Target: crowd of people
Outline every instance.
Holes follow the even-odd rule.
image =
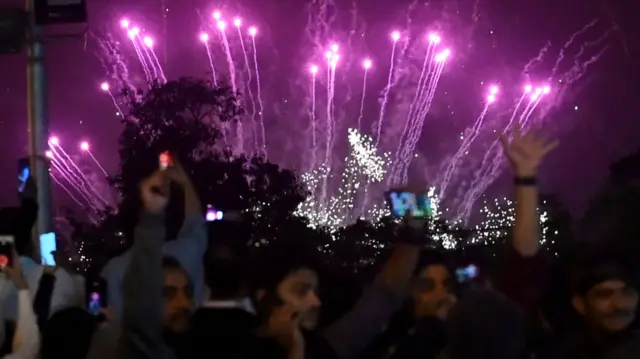
[[[463,273],[441,253],[427,248],[429,236],[425,218],[405,218],[393,249],[371,282],[366,283],[358,300],[334,320],[322,325],[323,295],[339,295],[330,282],[320,281],[323,263],[318,250],[305,244],[305,238],[288,238],[260,250],[256,256],[248,256],[235,246],[233,231],[220,235],[208,233],[201,202],[188,174],[178,164],[154,173],[140,184],[140,214],[131,233],[132,248],[109,262],[101,271],[105,289],[99,311],[88,304],[82,279],[67,268],[43,266],[32,259],[35,248],[30,233],[38,212],[32,183],[23,191],[21,207],[0,210],[0,234],[14,236],[14,255],[0,275],[0,316],[6,322],[0,333],[4,358],[81,359],[249,358],[324,359],[562,359],[640,359],[640,332],[636,332],[639,293],[633,261],[615,248],[605,248],[580,257],[568,269],[562,289],[552,285],[552,259],[540,250],[537,178],[539,163],[558,145],[534,134],[515,131],[502,141],[513,170],[517,217],[501,273],[489,275],[481,265]],[[165,216],[171,193],[179,188],[183,193],[185,219],[177,240],[166,241]],[[548,291],[557,291],[551,297],[568,305],[548,305]]]

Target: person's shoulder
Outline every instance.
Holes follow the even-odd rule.
[[[75,283],[73,276],[73,275],[66,270],[62,268],[57,268],[54,273],[57,282],[63,281],[71,283]]]
[[[636,331],[631,333],[624,342],[617,346],[605,355],[604,354],[603,359],[619,359],[636,358],[640,358],[640,332]]]

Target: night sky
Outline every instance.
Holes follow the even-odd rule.
[[[544,191],[558,193],[575,215],[579,215],[604,179],[611,162],[640,148],[640,127],[637,116],[640,104],[640,28],[631,15],[639,10],[632,0],[496,0],[416,1],[411,8],[409,1],[355,0],[358,18],[352,28],[353,2],[334,0],[338,7],[330,38],[320,39],[328,45],[337,40],[345,48],[351,30],[352,45],[344,51],[355,59],[372,56],[375,71],[370,74],[365,114],[372,118],[379,111],[378,95],[386,83],[390,49],[388,35],[391,30],[419,29],[439,31],[453,52],[453,60],[447,66],[417,149],[421,157],[411,169],[411,179],[419,183],[424,179],[422,164],[431,171],[430,178],[437,167],[430,158],[455,151],[456,134],[472,124],[482,106],[485,85],[499,83],[506,107],[495,113],[504,112],[519,95],[518,91],[528,80],[541,81],[548,79],[561,48],[572,34],[594,20],[599,20],[567,49],[565,70],[573,66],[574,55],[586,44],[583,62],[602,51],[602,55],[586,69],[584,75],[567,89],[538,124],[544,134],[561,139],[561,145],[545,164],[541,178]],[[125,16],[140,25],[159,42],[158,55],[164,63],[163,49],[166,43],[167,54],[164,70],[169,79],[185,75],[205,77],[209,67],[203,47],[197,39],[201,24],[198,9],[205,17],[218,8],[231,15],[238,14],[261,30],[257,42],[265,103],[265,124],[271,159],[288,167],[304,168],[305,159],[291,154],[302,145],[289,142],[306,128],[305,101],[296,95],[306,84],[305,68],[321,49],[314,48],[304,32],[308,19],[304,2],[292,0],[261,0],[231,2],[167,0],[167,39],[163,34],[160,0],[87,0],[90,18],[86,35],[74,38],[48,40],[45,48],[48,77],[50,132],[60,137],[67,151],[76,152],[78,141],[89,140],[97,159],[112,173],[117,167],[117,139],[121,127],[110,98],[98,86],[109,77],[98,41],[111,33],[126,54],[130,75],[135,80],[140,77],[140,67],[128,46],[126,37],[118,27],[118,21]],[[0,172],[9,180],[16,171],[16,161],[28,151],[26,107],[26,59],[24,55],[0,56],[0,133],[4,134],[1,146]],[[342,73],[343,93],[352,95],[350,102],[345,99],[343,111],[353,113],[359,103],[362,75],[356,71]],[[523,68],[549,41],[550,47],[542,62],[525,75]],[[8,180],[0,191],[2,203],[15,204],[13,181]],[[509,189],[509,177],[503,175],[486,193],[498,195]],[[51,30],[57,33],[82,32],[82,27],[65,27]],[[399,103],[402,91],[392,89],[392,105]],[[58,189],[55,193],[59,203],[68,203]],[[410,68],[411,56],[408,52],[403,64]],[[19,7],[23,1],[9,0]],[[337,152],[347,147],[336,144]],[[407,27],[408,15],[412,24]]]

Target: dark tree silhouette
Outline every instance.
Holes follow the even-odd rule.
[[[610,175],[601,188],[593,198],[579,223],[579,239],[592,242],[597,241],[616,241],[640,247],[637,240],[640,236],[640,194],[640,151],[620,160],[609,167]]]
[[[113,183],[121,195],[121,201],[117,215],[107,214],[98,226],[76,224],[73,236],[76,248],[82,246],[84,256],[92,258],[96,264],[105,262],[96,257],[114,254],[113,245],[123,250],[127,247],[125,238],[130,240],[131,231],[137,220],[139,208],[138,188],[140,181],[158,168],[158,155],[164,151],[170,151],[190,175],[204,205],[212,205],[220,210],[239,212],[248,229],[247,234],[252,241],[270,240],[278,236],[279,227],[291,225],[293,212],[299,203],[305,199],[307,193],[295,174],[259,157],[234,156],[224,144],[223,127],[240,120],[244,110],[238,105],[237,96],[227,87],[213,87],[208,82],[193,78],[182,78],[165,84],[154,84],[150,90],[143,94],[138,93],[138,100],[132,101],[130,116],[122,122],[124,127],[119,140],[120,165],[118,174],[113,179]],[[181,198],[172,199],[168,211],[167,219],[168,237],[174,237],[183,221]]]

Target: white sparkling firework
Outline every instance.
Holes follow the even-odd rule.
[[[479,244],[493,244],[501,240],[510,235],[515,223],[515,202],[505,198],[500,199],[496,198],[491,205],[485,201],[483,207],[480,211],[484,218],[482,222],[475,227],[472,243]],[[539,213],[540,229],[540,245],[546,245],[550,239],[550,236],[548,224],[549,216],[547,211],[538,209]],[[552,235],[558,235],[557,231]]]
[[[390,163],[389,153],[385,153],[381,155],[377,155],[377,150],[371,138],[365,135],[360,134],[356,129],[350,128],[348,138],[351,150],[351,155],[354,159],[358,167],[362,169],[363,173],[374,182],[381,182],[384,178],[387,169]]]

